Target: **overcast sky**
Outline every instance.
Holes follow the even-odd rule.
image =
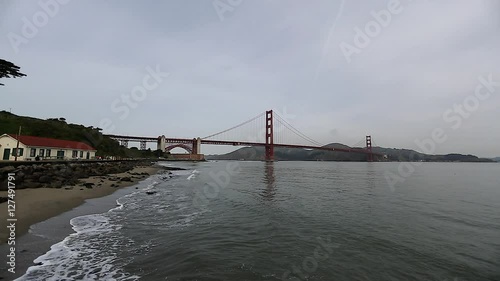
[[[422,151],[414,141],[432,137],[433,130],[440,127],[447,140],[436,144],[436,153],[468,153],[486,157],[500,156],[500,85],[481,88],[482,100],[474,96],[480,77],[500,82],[500,6],[493,1],[451,0],[446,1],[408,0],[344,1],[327,0],[307,1],[220,0],[214,1],[117,1],[61,1],[69,3],[53,5],[54,1],[26,1],[2,0],[0,4],[0,57],[18,64],[27,77],[20,79],[1,79],[6,86],[0,88],[0,109],[40,118],[65,117],[69,122],[109,128],[105,133],[153,136],[202,137],[233,126],[269,109],[281,112],[296,128],[322,143],[338,142],[353,146],[370,133],[376,145],[387,147],[410,148]],[[128,96],[147,79],[146,97],[134,103],[135,109],[119,100],[124,96]],[[369,42],[356,41],[356,27],[363,31],[368,26]],[[148,69],[160,69],[159,83],[148,78]],[[452,110],[465,100],[470,103],[461,116]],[[221,148],[203,146],[203,153],[222,152]],[[347,57],[345,46],[357,51]],[[373,10],[380,15],[379,23],[374,22]],[[102,126],[103,120],[113,125]],[[49,8],[41,7],[47,2]]]

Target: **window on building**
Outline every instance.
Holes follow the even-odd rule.
[[[46,157],[50,157],[51,155],[51,151],[52,150],[48,149],[46,151]]]
[[[72,158],[77,158],[78,156],[78,151],[74,150],[73,152],[72,150]]]
[[[78,157],[83,158],[83,151],[80,151],[80,156]]]
[[[30,151],[30,157],[35,157],[36,153],[36,149],[34,148],[33,147]]]
[[[66,152],[62,150],[58,150],[60,151],[57,151],[57,159],[64,159],[65,153]]]
[[[44,149],[40,149],[39,155],[40,157],[44,157],[45,155],[45,150]]]
[[[18,156],[18,157],[23,156],[24,152],[24,149],[23,148],[19,148],[19,151],[18,155],[17,152],[17,148],[14,148],[12,152],[12,155],[15,156],[17,155]]]

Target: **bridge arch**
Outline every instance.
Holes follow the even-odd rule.
[[[165,152],[170,152],[172,149],[177,148],[181,148],[185,150],[189,153],[190,153],[191,155],[193,150],[192,147],[186,144],[173,144],[175,145],[171,145],[165,148]]]

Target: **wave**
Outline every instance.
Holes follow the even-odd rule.
[[[100,214],[94,214],[76,217],[70,220],[74,232],[58,243],[51,246],[48,252],[34,260],[35,265],[30,267],[25,274],[16,280],[22,281],[29,280],[133,280],[139,280],[140,276],[130,274],[124,271],[124,266],[130,262],[122,253],[126,249],[138,247],[138,249],[152,247],[148,244],[138,245],[121,233],[123,214],[134,212],[146,197],[142,196],[146,192],[152,190],[164,182],[159,175],[151,177],[137,190],[121,197],[116,200],[116,207],[111,208],[108,212]],[[165,214],[174,215],[171,220],[154,223],[163,229],[190,227],[195,219],[204,212],[189,212],[189,197],[183,193],[171,198],[174,204],[165,206],[165,202],[152,210],[164,209]],[[160,204],[153,199],[149,199],[149,207]],[[167,195],[171,190],[161,189],[157,191]],[[190,173],[193,179],[199,172],[195,170]]]
[[[122,246],[119,238],[115,234],[122,226],[110,224],[110,219],[104,214],[94,215],[75,217],[70,222],[75,233],[71,234],[62,241],[53,245],[47,253],[34,260],[37,265],[30,267],[25,274],[16,280],[22,281],[29,280],[65,280],[69,279],[86,280],[139,280],[139,276],[131,275],[124,272],[120,268],[113,264],[116,259],[116,252]]]
[[[121,225],[111,222],[110,218],[111,214],[117,211],[123,210],[125,205],[133,202],[133,197],[142,191],[152,189],[159,183],[154,181],[140,191],[136,191],[126,195],[116,200],[117,207],[110,209],[107,213],[86,215],[73,218],[69,221],[75,233],[70,234],[62,241],[51,246],[51,248],[48,252],[34,260],[35,265],[28,268],[27,272],[16,280],[22,281],[41,280],[100,280],[138,280],[139,276],[133,275],[123,272],[119,266],[113,264],[117,259],[117,253],[125,242],[123,238],[119,236],[119,232]]]

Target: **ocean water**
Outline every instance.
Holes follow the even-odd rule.
[[[107,212],[76,217],[71,220],[74,232],[34,261],[40,265],[30,267],[19,280],[443,280],[500,280],[500,164],[424,163],[410,173],[398,173],[399,163],[280,162],[273,163],[220,161],[216,162],[181,164],[187,170],[153,176],[123,197]],[[391,187],[386,178],[391,173],[404,179]]]

